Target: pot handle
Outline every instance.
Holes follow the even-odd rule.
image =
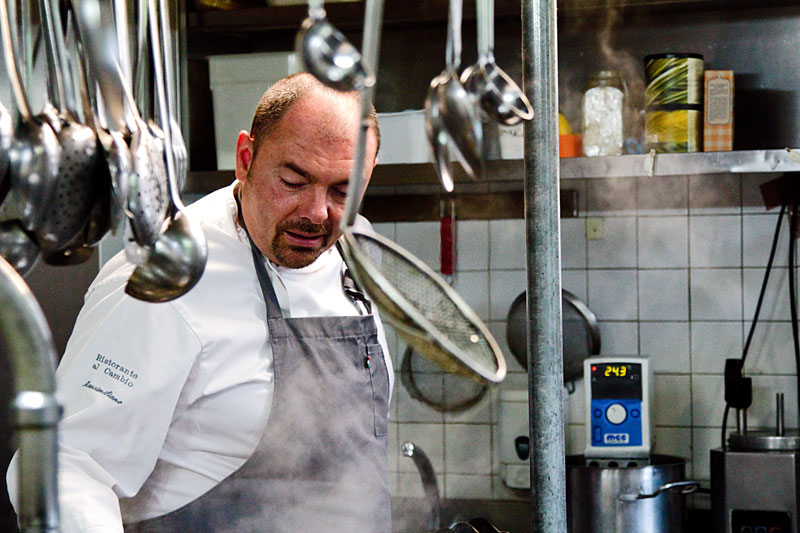
[[[698,481],[691,480],[687,481],[683,481],[667,483],[661,486],[654,492],[650,494],[638,493],[624,493],[619,495],[619,500],[627,502],[632,502],[643,499],[655,498],[663,492],[668,491],[675,493],[688,494],[695,492],[699,488],[700,484]]]

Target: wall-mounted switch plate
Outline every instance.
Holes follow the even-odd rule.
[[[586,236],[587,240],[591,240],[600,239],[604,237],[604,222],[603,218],[597,217],[587,217],[586,220]]]

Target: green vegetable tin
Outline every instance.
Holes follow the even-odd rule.
[[[655,106],[690,105],[697,105],[702,104],[703,92],[703,78],[704,68],[702,55],[691,53],[664,53],[645,56],[645,75],[646,79],[645,100],[646,110]]]

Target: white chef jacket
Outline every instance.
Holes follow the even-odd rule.
[[[122,532],[122,523],[148,519],[168,513],[199,497],[241,466],[254,450],[267,423],[273,391],[272,349],[268,340],[265,302],[254,270],[248,237],[237,221],[237,208],[232,185],[208,195],[188,208],[188,215],[201,222],[208,242],[208,261],[203,277],[189,293],[168,303],[145,303],[124,295],[125,284],[133,268],[121,252],[106,264],[90,287],[56,375],[57,397],[66,410],[59,427],[59,483],[62,532]],[[335,247],[323,253],[313,264],[301,269],[289,269],[266,263],[279,302],[286,317],[357,315],[360,310],[342,290],[343,262]],[[392,389],[393,373],[382,323],[375,319]],[[17,506],[16,456],[6,477],[12,501]],[[371,227],[364,217],[359,217],[360,230]]]

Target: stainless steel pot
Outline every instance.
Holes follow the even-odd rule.
[[[649,465],[637,460],[618,460],[587,463],[583,456],[568,456],[566,461],[567,477],[567,511],[568,531],[572,533],[601,532],[633,533],[637,532],[660,533],[682,532],[684,524],[685,495],[697,489],[699,485],[696,481],[684,481],[685,460],[677,457],[652,454]]]

